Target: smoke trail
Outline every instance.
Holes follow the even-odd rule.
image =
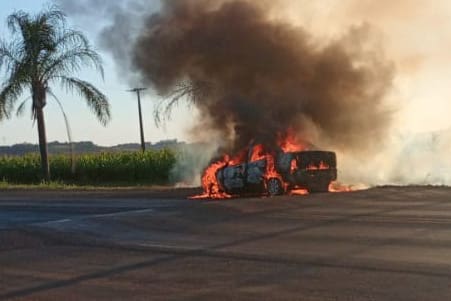
[[[110,53],[117,64],[118,73],[124,78],[129,81],[132,86],[137,84],[139,80],[134,75],[132,71],[131,60],[134,45],[138,35],[146,16],[160,9],[160,0],[118,0],[114,1],[104,0],[81,0],[77,1],[67,0],[52,0],[55,4],[72,17],[85,25],[88,24],[90,30],[97,33],[97,44],[104,50]]]

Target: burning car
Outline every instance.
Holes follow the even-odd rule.
[[[336,180],[337,176],[336,161],[336,156],[334,152],[313,150],[293,151],[286,152],[282,150],[275,152],[266,152],[261,144],[249,148],[247,156],[244,160],[231,160],[227,157],[211,165],[206,169],[202,178],[202,184],[206,195],[216,198],[224,198],[233,195],[257,194],[278,195],[293,192],[327,192],[331,182]]]

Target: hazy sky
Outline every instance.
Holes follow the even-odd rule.
[[[129,87],[124,78],[120,78],[109,54],[100,51],[104,60],[105,74],[105,81],[93,71],[86,71],[78,76],[89,80],[108,96],[112,107],[112,120],[105,128],[99,123],[84,102],[75,95],[67,94],[61,90],[56,93],[63,104],[72,128],[72,137],[74,141],[85,141],[89,140],[101,145],[109,145],[133,142],[139,142],[139,134],[138,113],[136,95],[126,92]],[[187,140],[183,133],[194,111],[182,107],[176,111],[171,121],[163,128],[156,128],[152,119],[153,105],[158,101],[157,97],[152,95],[152,91],[147,91],[142,100],[145,137],[147,141],[155,142],[160,140],[177,138],[181,140]],[[33,124],[30,118],[29,109],[22,117],[13,116],[10,120],[0,121],[0,145],[8,145],[25,142],[38,143],[37,128]],[[15,10],[23,10],[33,13],[48,5],[49,1],[41,0],[0,0],[0,36],[4,37],[7,32],[5,28],[6,17]],[[48,141],[67,141],[67,137],[63,118],[59,108],[55,102],[49,99],[46,109],[46,121]],[[72,26],[85,32],[94,45],[96,41],[96,33],[91,31],[89,24],[85,24],[77,19],[68,18]],[[29,96],[24,94],[23,99]]]

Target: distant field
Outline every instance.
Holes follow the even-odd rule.
[[[176,154],[170,150],[158,150],[160,151],[132,152],[107,153],[76,155],[73,164],[70,156],[66,155],[54,155],[50,156],[50,162],[52,181],[68,184],[83,185],[109,185],[120,184],[118,185],[137,184],[149,185],[156,184],[167,184],[169,180],[171,171],[175,165],[176,161]],[[30,154],[23,156],[6,156],[0,157],[0,179],[3,183],[18,184],[39,184],[41,181],[41,173],[40,158],[38,154]]]

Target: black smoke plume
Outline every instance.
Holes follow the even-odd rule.
[[[224,137],[232,137],[234,147],[241,148],[253,140],[264,142],[274,142],[277,136],[289,129],[305,133],[307,128],[313,128],[319,136],[338,148],[347,149],[363,148],[383,138],[389,125],[390,113],[384,105],[384,98],[391,87],[393,72],[392,64],[386,60],[379,48],[368,47],[366,36],[371,33],[368,24],[353,28],[343,37],[322,45],[301,28],[271,17],[260,1],[232,0],[234,1],[170,0],[164,2],[160,12],[153,14],[148,18],[133,50],[133,66],[141,73],[143,83],[152,85],[160,94],[168,97],[188,94],[194,101],[202,116],[198,123],[205,129],[213,129]],[[314,140],[314,135],[305,138]]]
[[[143,85],[150,85],[167,100],[162,106],[170,106],[187,97],[193,100],[201,116],[192,134],[209,131],[223,137],[224,143],[236,149],[241,148],[253,140],[272,144],[278,135],[284,134],[288,128],[300,134],[300,138],[321,146],[333,147],[345,151],[364,151],[378,145],[390,128],[391,110],[385,106],[385,99],[392,86],[394,69],[391,61],[387,60],[378,44],[373,42],[371,26],[365,24],[352,28],[340,38],[324,41],[300,27],[271,15],[272,1],[250,0],[167,0],[163,1],[123,0],[114,3],[104,0],[85,0],[76,3],[66,0],[54,0],[74,15],[102,14],[112,20],[109,26],[101,28],[99,37],[100,45],[113,54],[123,77],[125,70],[131,71],[126,76],[137,85],[137,74]]]

